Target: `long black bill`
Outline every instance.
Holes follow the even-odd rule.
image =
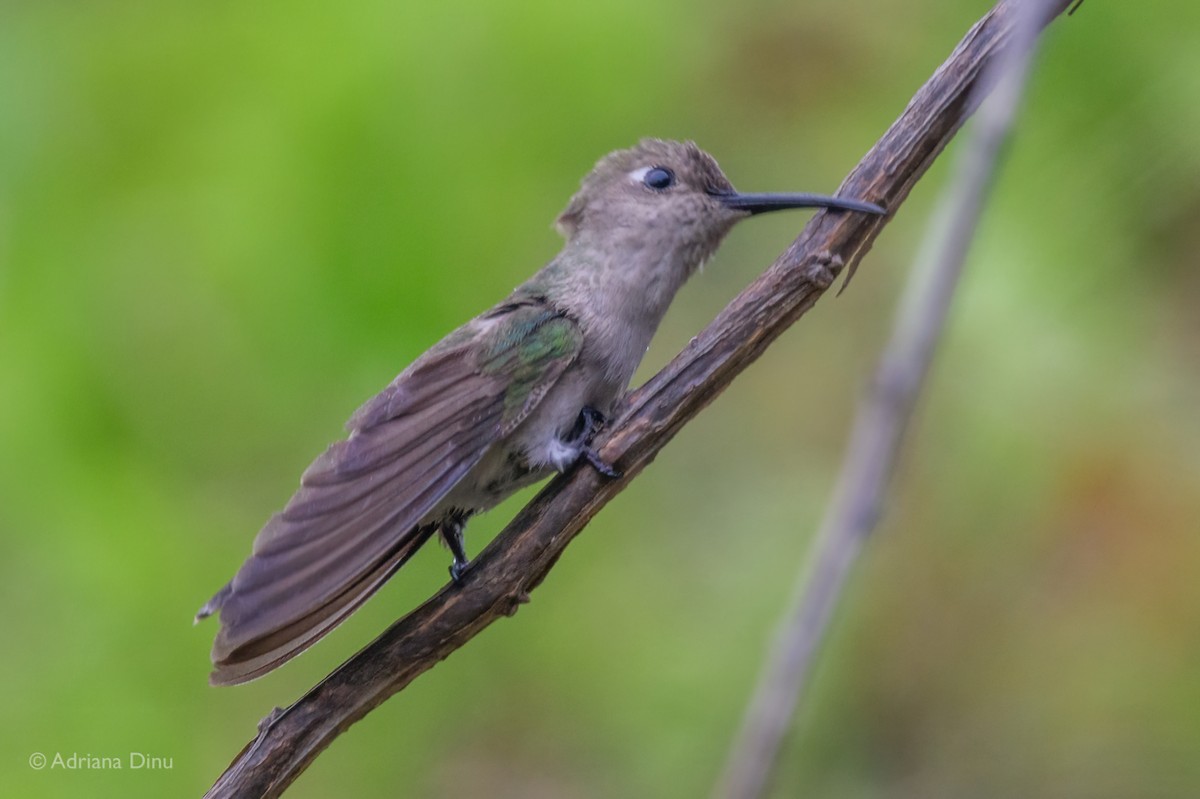
[[[778,210],[802,208],[826,208],[860,212],[886,216],[887,211],[878,205],[862,201],[812,194],[788,193],[760,193],[754,194],[732,193],[713,193],[712,195],[729,208],[747,211],[751,214],[757,214]]]

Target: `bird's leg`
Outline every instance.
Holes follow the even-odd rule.
[[[592,406],[585,406],[581,412],[579,421],[576,426],[579,432],[574,439],[573,444],[580,446],[580,457],[584,458],[601,474],[610,478],[618,478],[623,474],[610,464],[604,461],[590,445],[591,438],[607,423],[604,415]]]
[[[453,558],[453,562],[449,569],[450,576],[455,584],[459,584],[464,573],[469,563],[465,550],[463,534],[466,521],[466,515],[458,512],[452,512],[440,526],[440,533],[445,543],[451,551]]]

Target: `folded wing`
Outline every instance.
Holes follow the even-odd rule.
[[[436,531],[437,523],[426,518],[438,503],[481,459],[488,449],[524,419],[577,356],[581,339],[574,321],[537,301],[503,305],[453,334],[411,366],[350,418],[350,438],[332,444],[303,474],[300,487],[283,510],[271,518],[255,540],[251,555],[230,583],[201,610],[198,619],[221,610],[221,628],[213,645],[213,684],[235,684],[256,678],[294,657],[336,626],[365,601]]]

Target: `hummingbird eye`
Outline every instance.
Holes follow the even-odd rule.
[[[646,172],[642,182],[649,188],[661,191],[666,189],[673,185],[675,181],[675,176],[672,171],[664,167],[653,167]]]

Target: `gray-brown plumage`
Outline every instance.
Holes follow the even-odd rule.
[[[440,533],[456,555],[452,573],[457,581],[466,565],[460,534],[467,517],[493,506],[518,489],[574,464],[583,454],[604,470],[587,445],[596,421],[607,415],[625,390],[675,292],[713,252],[736,221],[764,210],[816,206],[883,213],[870,203],[807,195],[748,195],[736,193],[713,159],[693,144],[645,139],[637,147],[609,154],[596,165],[557,222],[568,242],[559,254],[503,302],[455,331],[427,352],[349,419],[349,437],[332,445],[303,473],[299,490],[259,533],[250,556],[233,579],[197,613],[197,621],[220,610],[222,624],[213,646],[213,684],[235,684],[259,677],[307,648],[355,610],[434,533]]]

